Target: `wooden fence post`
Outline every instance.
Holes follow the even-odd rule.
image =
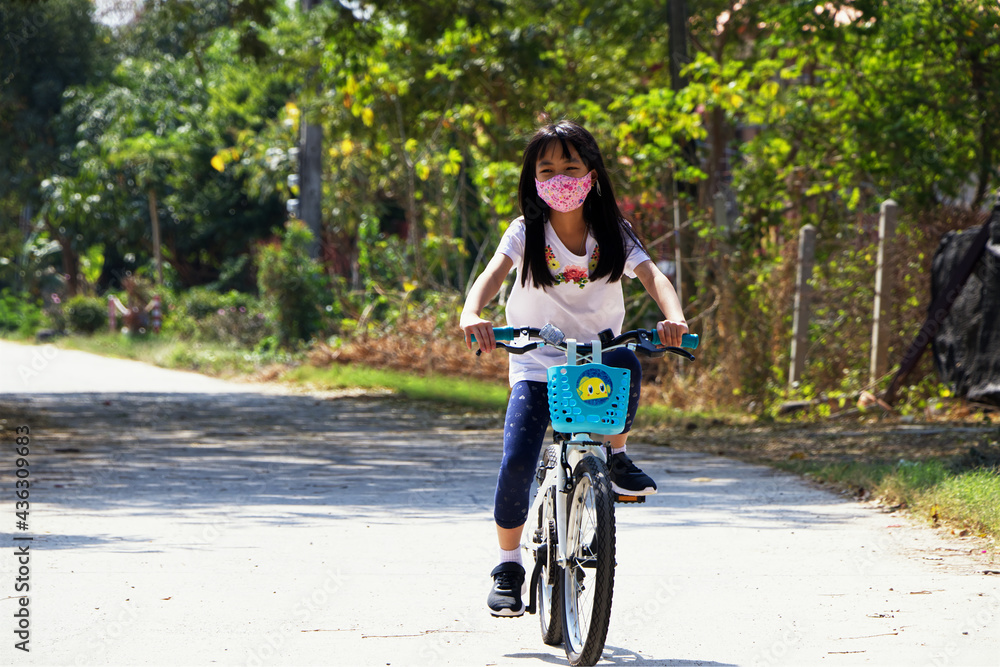
[[[885,271],[886,251],[895,233],[898,211],[898,204],[891,199],[884,202],[881,206],[879,228],[879,241],[876,267],[872,338],[870,362],[870,383],[874,384],[888,372],[888,339],[889,335],[888,314],[892,306],[893,276]]]
[[[809,313],[811,290],[809,283],[812,274],[815,256],[816,234],[815,226],[805,225],[800,231],[798,268],[794,306],[793,329],[791,348],[791,361],[789,377],[789,387],[793,388],[800,380],[804,369],[806,353],[808,343]]]
[[[117,310],[114,301],[114,295],[108,295],[108,310],[109,332],[113,334],[117,332]]]

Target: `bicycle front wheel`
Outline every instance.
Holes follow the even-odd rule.
[[[573,476],[575,481],[568,510],[567,537],[567,562],[563,578],[563,640],[568,659],[572,665],[594,665],[601,658],[609,625],[612,600],[615,558],[615,524],[613,495],[605,464],[594,456],[587,456],[577,465]]]

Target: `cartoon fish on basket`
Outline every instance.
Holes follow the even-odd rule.
[[[583,377],[577,388],[577,392],[582,400],[587,401],[606,398],[610,393],[610,388],[606,382],[598,377]]]

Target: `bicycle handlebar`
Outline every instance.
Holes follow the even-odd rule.
[[[611,338],[610,329],[600,334],[603,350],[622,346],[632,342],[638,343],[635,349],[649,356],[660,356],[667,351],[693,360],[693,356],[684,348],[697,349],[700,340],[697,334],[682,334],[682,347],[658,347],[660,343],[658,331],[654,330],[637,329],[625,332],[619,336]],[[498,348],[507,350],[508,353],[521,354],[536,349],[540,345],[549,345],[562,350],[566,349],[565,343],[542,340],[520,346],[504,345],[520,336],[540,338],[541,329],[530,327],[514,327],[506,326],[493,329]],[[577,346],[578,353],[589,355],[592,351],[592,347],[588,342]],[[471,338],[472,342],[477,342],[474,334]]]

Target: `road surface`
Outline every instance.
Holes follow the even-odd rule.
[[[442,416],[392,397],[302,395],[271,386],[235,383],[77,352],[0,342],[0,419],[30,427],[28,531],[16,529],[13,442],[3,444],[0,515],[0,630],[2,663],[18,665],[565,665],[563,650],[541,644],[536,617],[494,620],[484,608],[496,551],[491,509],[501,436],[463,415]],[[1000,576],[992,576],[970,540],[953,539],[768,468],[648,446],[635,439],[631,455],[658,480],[661,492],[643,506],[618,506],[618,561],[612,618],[603,665],[1000,665]],[[28,543],[28,654],[16,648],[23,594],[14,592],[21,566],[16,550]]]

